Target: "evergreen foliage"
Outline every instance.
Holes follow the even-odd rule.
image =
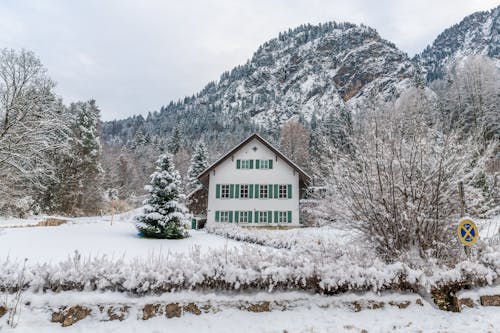
[[[160,156],[157,162],[156,170],[151,176],[150,184],[146,188],[148,195],[148,199],[144,202],[143,213],[137,217],[137,228],[142,236],[151,238],[172,239],[179,239],[188,236],[183,230],[182,225],[187,220],[187,209],[178,201],[180,197],[179,191],[180,181],[180,177],[173,164],[171,155],[167,153]]]
[[[192,156],[190,166],[188,170],[188,189],[191,191],[197,189],[201,184],[197,178],[201,173],[203,171],[209,166],[208,157],[208,152],[205,144],[203,140],[200,140]]]

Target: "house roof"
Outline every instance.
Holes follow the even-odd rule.
[[[256,133],[254,133],[232,149],[227,153],[220,158],[201,173],[198,178],[205,186],[208,182],[208,178],[210,171],[211,171],[242,148],[247,144],[255,138],[263,144],[280,158],[292,167],[299,175],[299,179],[302,184],[308,184],[312,178],[296,164],[289,159],[282,153],[259,135]]]

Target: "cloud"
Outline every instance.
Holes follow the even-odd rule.
[[[95,98],[101,107],[104,120],[108,120],[156,110],[161,106],[195,93],[210,81],[217,80],[222,72],[245,62],[260,45],[280,32],[304,23],[317,23],[335,20],[366,24],[377,29],[381,35],[411,55],[420,51],[443,30],[474,11],[491,9],[498,4],[492,0],[444,0],[440,1],[380,0],[376,1],[362,0],[256,0],[252,1],[220,0],[205,1],[117,0],[101,1],[97,0],[77,1],[55,0],[5,0],[0,3],[0,43],[2,47],[31,49],[37,53],[53,78],[58,82],[57,91],[66,102]]]

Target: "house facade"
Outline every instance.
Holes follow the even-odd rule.
[[[303,195],[310,178],[307,174],[264,139],[257,134],[253,134],[209,167],[198,177],[200,181],[208,190],[207,216],[207,225],[220,223],[235,224],[246,226],[299,226],[299,200]]]

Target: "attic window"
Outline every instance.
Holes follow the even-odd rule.
[[[258,149],[255,145],[252,149],[254,152],[258,150]]]

